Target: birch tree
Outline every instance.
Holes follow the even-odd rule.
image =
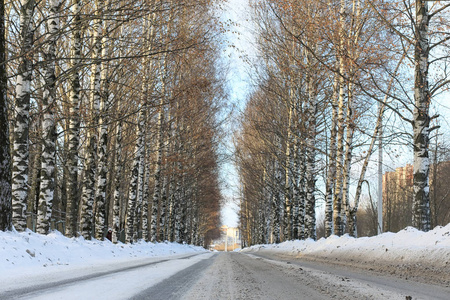
[[[70,90],[69,123],[69,128],[67,133],[68,137],[67,158],[67,169],[68,171],[66,187],[66,193],[67,201],[66,208],[65,235],[71,237],[76,235],[77,229],[78,195],[78,154],[80,127],[79,112],[81,96],[80,91],[81,87],[80,82],[81,44],[82,40],[81,31],[82,22],[81,21],[81,8],[82,4],[81,0],[72,0],[71,5],[72,18],[71,23],[71,61]]]
[[[43,234],[49,233],[50,225],[50,221],[52,210],[55,187],[56,148],[56,134],[55,111],[56,92],[55,83],[56,45],[59,29],[59,12],[61,4],[59,0],[53,0],[49,2],[50,13],[48,17],[48,46],[45,59],[47,66],[44,77],[45,83],[43,98],[43,109],[44,113],[42,125],[43,135],[42,156],[39,204],[37,224],[37,232]]]
[[[11,161],[9,139],[9,129],[7,107],[7,85],[6,62],[5,27],[5,4],[3,0],[0,3],[0,230],[4,231],[12,229],[12,215],[11,192],[11,184],[10,171]]]
[[[32,70],[31,50],[33,43],[33,17],[35,6],[34,0],[22,0],[20,3],[20,54],[19,71],[16,82],[15,117],[13,150],[12,157],[12,207],[13,211],[12,218],[14,227],[18,231],[24,231],[26,227],[26,216],[25,216],[28,191],[28,185],[29,141],[29,116],[31,88]]]
[[[102,29],[101,56],[102,60],[101,64],[100,79],[100,94],[98,140],[99,144],[97,150],[98,163],[97,172],[95,203],[96,210],[95,219],[95,238],[102,241],[105,231],[106,233],[106,200],[107,178],[107,166],[108,158],[107,154],[108,138],[107,111],[109,104],[109,98],[110,94],[109,87],[109,64],[106,58],[109,57],[110,46],[108,32],[110,31],[108,18],[111,14],[111,1],[108,0],[105,5],[99,5],[99,10],[104,10],[101,18],[105,18]]]

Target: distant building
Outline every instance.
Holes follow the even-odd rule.
[[[241,242],[240,229],[236,227],[229,227],[225,225],[224,225],[220,227],[220,229],[222,234],[220,239],[212,241],[214,242],[210,246],[210,250],[225,251],[232,251],[236,249],[241,248]]]
[[[397,168],[391,172],[386,172],[383,176],[383,227],[384,231],[396,232],[412,225],[412,211],[413,189],[413,165],[407,164],[406,166]],[[431,219],[432,227],[439,225],[447,225],[450,221],[450,186],[447,179],[450,178],[450,161],[446,161],[430,166],[429,182],[430,188],[430,197]]]
[[[398,232],[406,227],[412,225],[412,218],[413,176],[413,166],[409,164],[404,167],[400,167],[391,172],[386,172],[383,176],[383,227],[384,231]]]

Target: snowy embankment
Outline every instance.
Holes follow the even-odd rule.
[[[77,238],[66,238],[60,233],[56,231],[46,235],[40,235],[30,231],[20,233],[14,232],[6,232],[0,231],[0,280],[6,277],[39,274],[75,268],[79,268],[97,265],[119,264],[117,263],[136,261],[143,259],[174,256],[183,254],[205,252],[204,248],[173,243],[152,243],[140,242],[133,244],[114,244],[109,241],[85,240],[81,237]]]
[[[336,264],[392,274],[405,278],[414,278],[428,282],[435,282],[450,286],[450,224],[444,227],[439,226],[426,233],[409,227],[397,233],[385,233],[372,237],[352,238],[347,235],[340,237],[334,236],[316,241],[310,240],[302,241],[298,240],[268,245],[257,245],[241,250],[247,252],[270,251],[281,255],[298,257],[303,259]]]

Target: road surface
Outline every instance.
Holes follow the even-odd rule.
[[[52,278],[43,279],[39,282],[30,281],[28,286],[5,288],[0,289],[0,299],[149,299],[153,300],[166,299],[292,299],[409,299],[450,299],[450,288],[424,284],[397,278],[321,264],[304,262],[297,259],[280,257],[270,253],[255,253],[251,254],[218,252],[194,255],[137,263],[127,266],[119,266],[106,270],[92,270],[85,274],[62,279]]]

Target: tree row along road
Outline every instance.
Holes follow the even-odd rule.
[[[83,276],[77,276],[71,279],[50,281],[46,283],[25,288],[19,288],[0,292],[0,299],[309,299],[409,299],[408,295],[414,299],[447,299],[450,294],[449,287],[422,284],[412,281],[333,266],[302,261],[297,259],[283,259],[269,253],[246,254],[221,252],[187,256],[144,263],[130,267],[119,267],[108,272],[89,271]]]

